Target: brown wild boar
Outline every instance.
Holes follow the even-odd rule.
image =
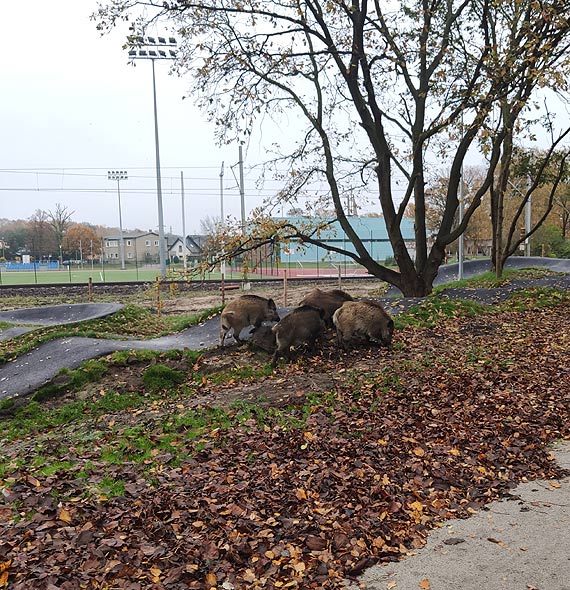
[[[336,328],[337,340],[337,345],[347,350],[351,344],[355,344],[363,341],[367,343],[374,341],[387,346],[391,345],[394,327],[394,322],[390,316],[379,303],[369,300],[359,300],[345,303],[333,314],[333,322]]]
[[[272,330],[275,336],[276,342],[276,348],[272,360],[272,366],[275,366],[279,357],[282,356],[289,359],[291,346],[301,344],[308,344],[310,348],[314,348],[316,339],[322,334],[325,329],[325,324],[323,319],[324,311],[307,305],[296,308],[290,313],[273,326]]]
[[[251,334],[250,344],[269,353],[273,353],[276,348],[276,342],[275,335],[272,330],[272,326],[266,325],[261,325],[261,326],[254,328]]]
[[[241,331],[246,327],[252,325],[255,327],[260,327],[263,321],[279,321],[279,317],[275,303],[272,299],[267,299],[256,295],[248,294],[243,295],[232,301],[223,309],[221,317],[220,346],[224,346],[224,341],[230,329],[233,329],[233,337],[238,343],[242,343],[240,336]]]
[[[333,326],[332,318],[335,311],[342,306],[345,301],[353,301],[352,296],[344,291],[336,289],[324,291],[316,287],[304,296],[298,306],[309,305],[323,310],[324,314],[324,321],[329,328]]]

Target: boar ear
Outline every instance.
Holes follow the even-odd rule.
[[[271,298],[268,299],[268,305],[270,306],[274,306],[275,308],[275,303],[273,299]]]

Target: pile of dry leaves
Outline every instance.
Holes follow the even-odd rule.
[[[198,441],[189,438],[182,425],[173,445],[185,459],[179,464],[174,453],[160,450],[164,423],[173,419],[171,403],[142,412],[136,418],[156,445],[151,462],[105,463],[100,453],[124,418],[118,413],[94,424],[90,445],[79,450],[67,429],[44,436],[44,452],[60,453],[72,466],[51,475],[40,475],[26,458],[27,441],[12,443],[0,453],[13,467],[0,484],[0,564],[4,562],[4,582],[11,590],[144,589],[340,588],[372,563],[395,560],[423,544],[430,529],[449,517],[466,518],[525,478],[555,478],[561,474],[547,448],[550,441],[570,435],[570,305],[444,321],[435,328],[397,331],[392,350],[378,349],[345,353],[329,352],[282,367],[256,387],[258,391],[286,391],[289,381],[308,383],[312,373],[329,375],[328,390],[315,395],[310,386],[293,390],[282,413],[269,413],[206,432]],[[124,495],[114,498],[85,493],[104,477],[124,482]],[[204,388],[214,396],[224,385],[206,384]],[[178,411],[184,412],[185,401],[179,399]]]

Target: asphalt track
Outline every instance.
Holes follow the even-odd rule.
[[[74,369],[79,367],[84,361],[121,350],[150,350],[163,351],[188,348],[194,350],[200,350],[217,346],[219,337],[219,318],[212,318],[204,323],[175,334],[151,340],[112,340],[78,337],[52,340],[0,367],[0,400],[15,397],[27,397],[51,381],[63,368]],[[121,304],[89,303],[74,305],[61,305],[0,312],[0,321],[19,324],[0,333],[0,340],[15,337],[38,326],[73,323],[107,315],[121,308]],[[518,285],[515,280],[507,289],[452,289],[444,291],[443,296],[454,297],[468,297],[484,302],[493,303],[505,297],[513,290],[529,285],[522,280]],[[507,268],[545,267],[557,272],[570,273],[570,265],[570,260],[514,257],[508,260]],[[394,289],[379,301],[394,315],[406,309],[419,299],[402,298],[400,292]],[[469,277],[490,270],[490,263],[487,259],[464,262],[464,276]],[[451,264],[441,268],[435,283],[440,284],[457,279],[458,264]],[[543,284],[570,289],[570,274],[532,282],[536,285]],[[288,309],[280,309],[280,315],[287,313]]]

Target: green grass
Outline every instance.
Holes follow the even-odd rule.
[[[0,285],[62,284],[71,283],[88,285],[90,277],[93,283],[131,282],[140,281],[154,283],[160,274],[159,268],[151,269],[144,267],[138,268],[128,267],[124,270],[113,267],[103,267],[95,265],[92,270],[90,266],[83,269],[73,266],[63,270],[41,271],[7,271],[0,267]],[[200,273],[191,274],[188,278],[190,282],[206,280],[220,280],[222,275],[218,272],[209,272],[204,274]],[[167,269],[166,280],[184,280],[182,268]],[[227,272],[225,277],[229,280],[238,280],[242,278],[242,273],[237,271]],[[248,273],[248,278],[271,278],[271,275],[252,273]]]
[[[123,496],[125,492],[125,482],[119,479],[113,478],[109,476],[105,476],[98,485],[98,489],[99,493],[103,496],[101,499],[111,499],[111,498]]]
[[[522,311],[547,307],[570,301],[570,292],[566,291],[561,291],[553,288],[543,287],[533,287],[515,292],[505,302],[499,306],[499,309],[514,311]]]
[[[441,299],[437,297],[431,296],[419,304],[413,306],[406,312],[393,317],[396,330],[408,327],[432,327],[442,320],[454,317],[474,317],[478,315],[487,313],[492,309],[474,301],[461,299]]]
[[[181,371],[173,369],[165,365],[160,364],[156,364],[150,366],[145,372],[143,376],[143,383],[147,391],[154,393],[164,390],[170,390],[174,389],[185,381],[186,375]]]

